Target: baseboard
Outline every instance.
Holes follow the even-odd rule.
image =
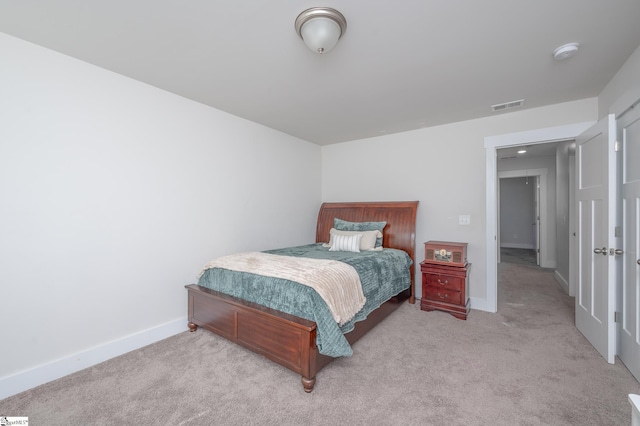
[[[513,243],[500,243],[500,247],[503,248],[510,248],[525,249],[529,249],[533,250],[534,248],[535,247],[531,244]]]
[[[557,270],[554,273],[554,277],[555,279],[563,290],[563,292],[564,290],[568,296],[569,293],[569,284],[564,278],[561,274],[559,274]]]
[[[547,259],[548,260],[542,260],[541,258],[541,265],[539,265],[543,268],[552,269],[556,269],[557,265],[555,260],[551,260]]]
[[[484,311],[492,313],[496,313],[496,310],[489,308],[487,301],[488,300],[484,298],[470,297],[470,305],[471,309]]]
[[[118,340],[107,343],[34,368],[5,377],[0,379],[0,400],[5,398],[95,365],[115,357],[140,348],[188,330],[186,317],[149,329],[145,330]]]
[[[496,311],[489,308],[486,299],[471,297],[470,300],[470,308],[476,310],[487,311],[485,312],[495,313]],[[421,299],[417,298],[416,298],[416,302],[419,306]]]

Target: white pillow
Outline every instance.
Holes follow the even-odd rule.
[[[323,247],[331,247],[335,236],[338,235],[348,236],[361,234],[359,235],[363,235],[360,241],[360,251],[366,251],[375,250],[377,251],[382,250],[382,247],[375,248],[377,238],[382,238],[382,234],[379,230],[367,231],[343,231],[332,228],[330,231],[330,237],[329,244],[325,243]]]
[[[362,238],[362,234],[356,234],[354,235],[335,235],[332,240],[331,246],[328,251],[339,251],[360,252],[360,243]]]

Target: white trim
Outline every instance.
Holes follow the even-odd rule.
[[[640,426],[640,395],[634,394],[628,394],[628,398],[632,408],[632,419],[631,426]]]
[[[508,248],[525,249],[534,250],[534,246],[532,244],[516,243],[501,243],[500,246],[502,248]]]
[[[188,330],[186,317],[127,336],[121,339],[104,344],[31,369],[14,374],[0,379],[0,400],[32,388],[103,362],[107,360],[172,336]]]
[[[574,124],[501,135],[484,137],[484,142],[486,158],[486,279],[486,299],[484,304],[478,304],[484,306],[486,311],[497,312],[497,191],[497,149],[510,146],[543,143],[573,139],[590,127],[595,122],[583,122]]]
[[[556,271],[554,271],[554,277],[555,279],[563,290],[568,294],[569,294],[569,284],[565,278]]]
[[[490,307],[487,306],[487,299],[484,298],[470,297],[470,308],[476,310],[480,310],[485,311],[492,312],[490,308]]]

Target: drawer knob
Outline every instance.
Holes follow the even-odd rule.
[[[439,293],[437,293],[438,297],[442,299],[448,298],[448,294],[446,294],[443,296]]]
[[[439,279],[438,278],[438,283],[442,284],[440,285],[444,285],[448,284],[448,280],[446,280],[443,282]]]

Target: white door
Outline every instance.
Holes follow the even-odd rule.
[[[622,261],[622,283],[619,295],[621,312],[620,337],[620,359],[637,379],[640,380],[640,110],[632,110],[619,119],[621,150],[622,158],[621,163],[622,229],[623,240],[622,247],[623,253],[616,258]]]
[[[575,301],[576,326],[609,363],[614,363],[615,355],[615,324],[614,320],[615,300],[615,256],[609,256],[609,248],[615,247],[615,232],[616,206],[615,119],[613,115],[609,115],[579,136],[576,141],[577,224],[578,228],[577,255],[578,266],[577,289]]]

